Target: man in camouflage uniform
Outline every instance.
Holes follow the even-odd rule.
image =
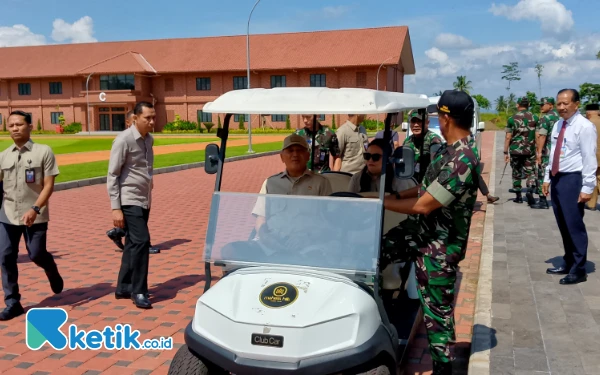
[[[330,154],[334,163],[339,154],[339,149],[336,134],[327,126],[322,125],[318,120],[316,123],[317,132],[315,136],[315,141],[314,160],[309,160],[307,164],[307,168],[317,173],[327,172],[331,170],[330,165]],[[309,145],[309,152],[312,152],[313,132],[315,128],[314,119],[313,115],[303,115],[302,117],[305,127],[296,131],[295,133],[304,137]]]
[[[527,97],[518,98],[517,105],[518,112],[508,119],[504,149],[505,159],[506,163],[510,162],[512,171],[513,188],[508,191],[517,193],[514,202],[519,203],[523,203],[521,192],[521,181],[524,174],[526,179],[526,185],[528,190],[526,194],[527,199],[530,206],[536,203],[533,197],[534,188],[537,184],[536,179],[536,170],[535,166],[536,156],[535,134],[539,118],[528,110],[529,106],[529,102]]]
[[[428,130],[429,120],[428,116],[426,115],[425,125],[422,124],[422,116],[416,111],[414,111],[409,114],[410,127],[412,134],[411,136],[406,138],[403,145],[411,148],[415,153],[415,172],[414,176],[419,184],[422,180],[424,175],[431,160],[430,148],[436,144],[442,144],[443,142],[442,138],[438,135]],[[421,147],[423,153],[421,156]]]
[[[558,113],[554,108],[555,103],[554,98],[551,97],[541,98],[541,110],[542,116],[537,127],[536,137],[537,147],[536,158],[537,172],[537,192],[539,196],[539,202],[529,207],[536,209],[548,209],[549,207],[546,197],[543,193],[542,188],[544,178],[545,170],[548,164],[551,147],[551,136],[554,124],[560,119]]]
[[[474,110],[473,100],[463,91],[447,90],[438,101],[438,110],[442,135],[447,141],[436,153],[423,178],[421,185],[386,198],[384,203],[385,209],[410,215],[407,219],[384,235],[382,242],[381,270],[391,263],[415,260],[416,276],[433,365],[433,375],[452,374],[452,360],[450,356],[450,345],[455,342],[454,301],[458,264],[465,256],[472,214],[477,199],[478,183],[480,173],[479,156],[475,140],[470,131]]]

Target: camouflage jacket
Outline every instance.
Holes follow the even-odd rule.
[[[420,183],[431,160],[430,149],[432,145],[444,143],[443,142],[442,138],[433,132],[429,130],[425,135],[423,141],[423,159],[421,159],[420,147],[421,145],[421,139],[417,138],[413,135],[405,139],[403,146],[408,146],[415,152],[415,174],[414,176]]]
[[[336,135],[329,127],[321,125],[315,136],[314,165],[314,172],[318,173],[328,171],[330,170],[330,154],[336,157],[340,154]],[[310,149],[312,148],[312,131],[305,127],[301,129],[299,129],[294,133],[305,137]],[[307,164],[307,169],[312,170],[312,162],[310,159]]]
[[[444,206],[426,215],[409,215],[408,219],[401,223],[400,227],[405,230],[407,243],[411,247],[426,256],[445,261],[451,264],[455,265],[464,259],[466,251],[473,209],[477,199],[478,185],[478,176],[482,171],[478,160],[479,156],[474,137],[468,136],[450,145],[444,144],[436,154],[425,174],[419,193],[419,198],[428,192]]]
[[[542,116],[537,127],[538,134],[546,136],[545,144],[542,150],[542,156],[549,156],[551,151],[551,139],[550,135],[552,134],[553,126],[560,118],[557,112],[553,109],[547,113]]]
[[[509,118],[507,123],[506,132],[512,134],[512,138],[509,147],[509,154],[514,155],[535,155],[536,153],[535,135],[539,120],[538,116],[528,111],[520,111]]]

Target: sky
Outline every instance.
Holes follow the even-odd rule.
[[[558,90],[567,87],[578,88],[583,82],[600,83],[600,60],[595,59],[600,47],[600,16],[593,0],[501,0],[419,1],[393,0],[302,0],[261,0],[253,13],[250,25],[250,33],[273,33],[408,25],[416,67],[416,74],[406,76],[405,92],[430,95],[441,90],[450,89],[457,76],[464,74],[471,83],[471,94],[482,94],[493,103],[498,96],[507,94],[507,82],[501,79],[502,65],[518,60],[522,80],[511,83],[511,92],[519,96],[530,90],[541,96],[534,65],[542,64],[542,96],[555,96]],[[245,35],[249,14],[256,0],[178,0],[170,2],[150,0],[140,3],[112,0],[95,1],[59,0],[54,4],[47,0],[0,0],[0,47],[30,45],[233,35]],[[240,58],[245,59],[245,51],[240,51]]]

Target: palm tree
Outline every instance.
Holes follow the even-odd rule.
[[[443,95],[443,91],[441,89],[439,92],[435,93],[434,92],[432,96],[441,96]]]
[[[500,113],[506,110],[507,106],[507,104],[506,100],[503,95],[502,95],[498,97],[495,102],[496,104],[496,108],[495,108],[498,113]]]
[[[453,85],[456,90],[465,92],[468,94],[470,94],[469,90],[473,89],[472,88],[471,84],[472,82],[467,80],[466,76],[458,76],[456,81]]]

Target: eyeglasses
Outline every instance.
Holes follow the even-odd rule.
[[[364,153],[363,155],[364,159],[368,161],[368,160],[372,159],[374,162],[378,162],[382,157],[382,154],[378,154]]]

